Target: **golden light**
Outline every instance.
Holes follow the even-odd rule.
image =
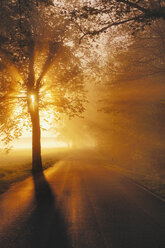
[[[36,103],[35,102],[35,97],[32,93],[30,96],[32,104]]]
[[[32,111],[34,111],[36,107],[37,102],[36,104],[36,98],[35,94],[31,94],[29,95],[30,101],[30,107]]]
[[[40,94],[40,98],[45,107],[45,108],[41,107],[40,110],[40,123],[42,135],[42,147],[47,148],[62,147],[66,147],[69,145],[63,141],[57,139],[58,135],[52,130],[57,128],[58,129],[59,124],[60,123],[56,122],[59,118],[60,114],[56,109],[55,113],[52,109],[53,108],[46,107],[46,103],[52,102],[52,93],[46,89]],[[16,148],[31,148],[31,129],[29,124],[30,120],[31,119],[27,117],[29,116],[25,114],[22,114],[27,111],[24,107],[24,105],[22,105],[18,102],[13,110],[13,116],[15,116],[15,118],[19,119],[19,123],[18,126],[22,131],[22,137],[18,140],[14,140],[13,143],[13,147]],[[30,110],[34,111],[37,106],[37,97],[35,93],[31,92],[28,96]],[[26,97],[26,92],[23,90],[19,90],[19,97]]]

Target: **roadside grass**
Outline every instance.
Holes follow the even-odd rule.
[[[29,149],[23,150],[25,149],[14,149],[16,150],[12,150],[7,154],[2,151],[0,151],[0,194],[1,194],[8,190],[11,185],[28,177],[31,176],[31,166],[32,168],[31,159],[31,150]],[[66,149],[54,149],[50,148],[52,149],[44,149],[42,153],[43,169],[47,169],[48,167],[52,166],[57,162],[65,157],[67,153]]]
[[[149,169],[144,167],[139,169],[131,169],[122,167],[115,165],[106,165],[106,167],[117,172],[118,173],[123,175],[141,185],[145,187],[154,193],[161,197],[165,199],[165,172],[163,172],[160,174],[152,168]]]

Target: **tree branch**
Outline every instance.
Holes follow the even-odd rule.
[[[36,89],[38,90],[40,88],[41,82],[43,78],[52,64],[53,62],[53,60],[55,56],[59,50],[60,46],[60,42],[50,42],[49,46],[49,50],[47,58],[44,65],[42,69],[42,71],[36,83]]]
[[[85,36],[89,35],[93,35],[91,36],[97,35],[101,33],[114,26],[122,25],[123,24],[133,21],[137,20],[143,17],[143,15],[138,15],[140,16],[134,17],[120,21],[112,23],[110,23],[106,26],[105,26],[102,28],[98,30],[90,31],[87,32],[83,34],[81,38],[80,37],[80,42],[79,42],[80,44],[82,40]]]
[[[115,0],[118,2],[126,4],[126,5],[137,9],[146,14],[147,13],[149,12],[149,9],[145,9],[145,8],[140,6],[136,3],[131,2],[127,0]]]

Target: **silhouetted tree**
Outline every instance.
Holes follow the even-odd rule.
[[[56,118],[58,112],[67,114],[71,117],[81,114],[84,110],[83,74],[80,68],[79,63],[75,56],[71,53],[68,43],[69,23],[68,19],[60,14],[58,6],[53,5],[53,1],[41,0],[31,0],[27,1],[21,0],[2,0],[0,4],[0,13],[2,20],[0,24],[0,125],[1,135],[5,143],[9,144],[12,139],[19,137],[22,133],[22,128],[25,124],[22,119],[29,116],[32,128],[32,169],[35,171],[42,171],[41,148],[41,142],[40,119],[39,112],[50,109],[56,113]]]

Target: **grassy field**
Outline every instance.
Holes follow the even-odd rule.
[[[0,151],[0,194],[4,193],[10,186],[16,182],[24,179],[31,175],[31,150],[29,149],[12,149],[7,155],[4,151]],[[45,169],[54,164],[66,156],[67,152],[65,149],[59,148],[54,149],[50,148],[52,149],[45,149],[42,151],[42,155],[43,167]]]

